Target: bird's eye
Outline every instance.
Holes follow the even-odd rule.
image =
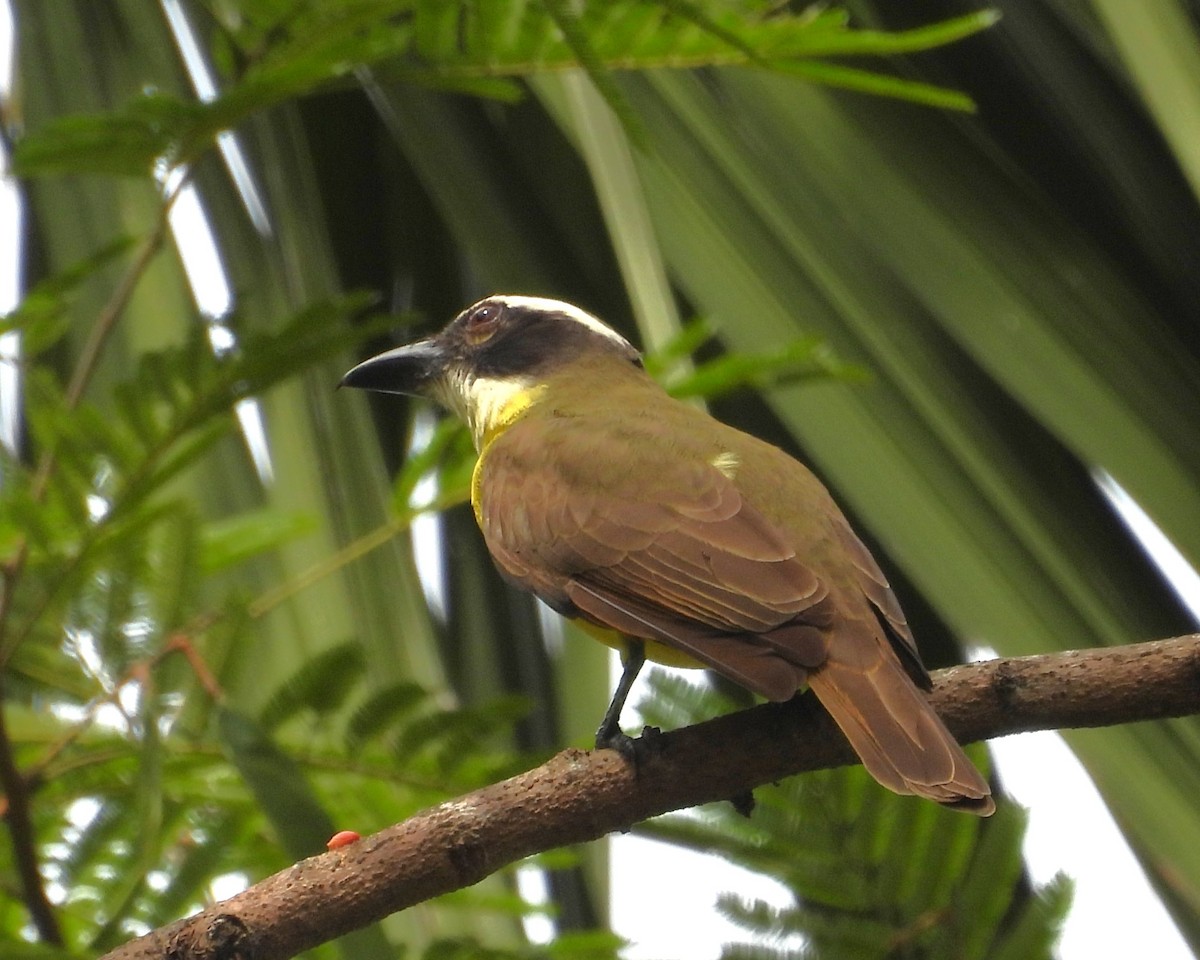
[[[473,309],[466,319],[465,328],[466,335],[469,341],[475,344],[481,343],[491,337],[497,328],[503,315],[503,308],[501,304],[493,302],[483,304]]]

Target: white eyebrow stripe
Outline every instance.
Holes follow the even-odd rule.
[[[560,313],[596,333],[606,337],[632,350],[632,344],[602,321],[591,314],[570,303],[553,299],[515,295],[498,295],[496,298],[509,306],[547,312]]]

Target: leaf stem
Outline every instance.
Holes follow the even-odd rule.
[[[12,843],[13,857],[21,883],[24,900],[39,938],[42,942],[57,946],[65,946],[61,928],[42,881],[36,846],[36,838],[29,807],[29,783],[17,767],[3,712],[0,708],[0,784],[4,791],[4,818]]]
[[[214,675],[189,638],[210,626],[218,619],[217,615],[207,615],[198,618],[188,626],[172,634],[160,650],[149,657],[131,664],[122,677],[101,695],[91,700],[83,717],[52,743],[41,757],[28,767],[24,780],[27,789],[46,779],[46,772],[62,753],[82,736],[95,722],[99,709],[106,704],[117,704],[122,689],[131,681],[144,679],[170,656],[177,653],[185,658],[202,689],[216,702],[220,702],[224,695]],[[126,717],[131,728],[133,723]]]
[[[468,493],[464,490],[450,492],[427,506],[396,517],[349,543],[327,558],[296,577],[264,593],[250,603],[247,609],[249,616],[254,619],[260,618],[296,594],[388,542],[395,536],[410,527],[414,519],[421,514],[438,512],[466,501]]]

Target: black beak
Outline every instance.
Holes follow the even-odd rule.
[[[445,371],[448,359],[446,351],[437,338],[429,338],[382,353],[357,365],[342,378],[339,385],[381,392],[424,397],[429,384],[439,379]]]

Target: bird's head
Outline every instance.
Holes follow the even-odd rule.
[[[584,310],[563,301],[512,295],[493,295],[464,310],[438,334],[383,353],[358,364],[343,377],[340,385],[429,398],[456,412],[471,427],[478,447],[490,431],[551,381],[608,361],[625,367],[641,365],[640,354],[626,339]]]

